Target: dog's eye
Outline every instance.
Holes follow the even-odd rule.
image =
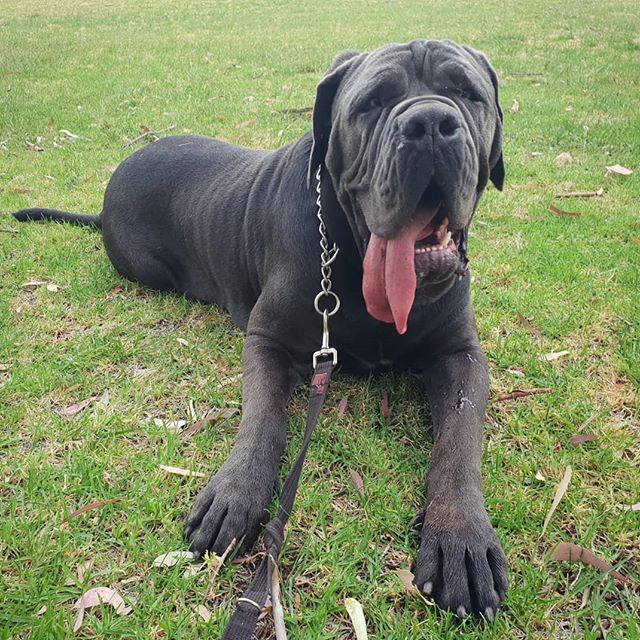
[[[459,98],[475,102],[482,102],[482,97],[473,87],[467,87],[455,86],[450,88],[450,93]]]
[[[364,100],[359,104],[357,109],[359,113],[367,113],[374,110],[378,109],[382,106],[382,102],[380,98],[376,95],[371,96]]]

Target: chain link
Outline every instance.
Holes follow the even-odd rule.
[[[316,297],[314,301],[314,305],[317,312],[321,315],[325,312],[320,309],[319,305],[321,298],[333,298],[334,308],[330,311],[326,310],[329,316],[334,315],[338,310],[340,306],[340,301],[336,293],[332,291],[331,273],[332,275],[331,265],[339,253],[339,248],[335,242],[330,250],[324,220],[322,214],[321,191],[321,166],[319,166],[316,173],[316,187],[317,197],[316,201],[319,226],[321,254],[321,290]]]
[[[321,254],[321,289],[314,299],[314,306],[317,313],[321,315],[323,319],[322,345],[320,350],[313,353],[313,364],[314,370],[319,357],[332,357],[334,367],[337,363],[337,349],[329,347],[329,325],[328,318],[336,313],[340,307],[340,300],[338,296],[332,289],[331,273],[332,275],[331,265],[339,253],[339,249],[336,242],[330,250],[326,229],[322,214],[321,191],[321,166],[319,166],[316,173],[316,187],[317,197],[316,202],[319,227]],[[320,308],[320,303],[323,297],[328,305],[332,297],[334,306],[332,310]]]

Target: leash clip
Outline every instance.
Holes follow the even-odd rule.
[[[329,340],[328,317],[330,315],[326,309],[322,314],[323,318],[323,325],[322,344],[321,349],[313,353],[313,368],[316,368],[318,359],[322,357],[331,357],[334,367],[337,363],[338,358],[337,355],[337,350],[329,346]]]

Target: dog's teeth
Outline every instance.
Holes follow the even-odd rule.
[[[447,232],[445,236],[442,239],[440,243],[442,247],[446,247],[449,243],[451,239],[452,235],[451,232]]]

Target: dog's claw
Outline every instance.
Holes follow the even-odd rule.
[[[490,606],[485,609],[484,615],[487,620],[491,622],[494,620],[495,615],[493,610]]]
[[[456,615],[461,618],[464,618],[466,614],[466,610],[464,606],[459,606],[457,610],[456,611]]]
[[[429,581],[423,585],[422,590],[424,594],[428,596],[432,594],[433,588],[433,583]]]

